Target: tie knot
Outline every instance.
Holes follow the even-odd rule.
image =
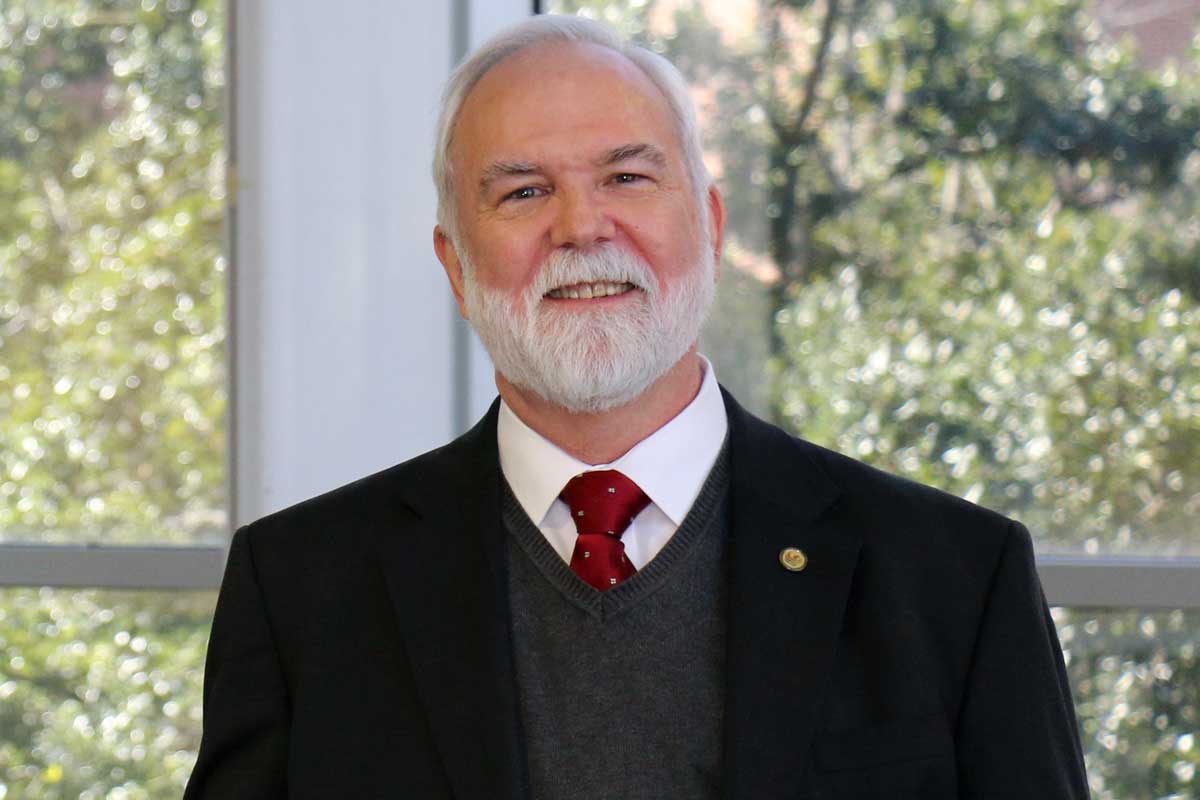
[[[604,534],[620,537],[633,519],[649,504],[650,500],[636,483],[617,470],[587,471],[576,476],[569,481],[560,494],[561,499],[569,506],[578,534]]]

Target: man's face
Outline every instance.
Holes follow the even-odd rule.
[[[438,237],[438,253],[446,267],[463,312],[474,324],[502,374],[512,383],[574,411],[599,411],[630,401],[680,359],[693,344],[711,299],[722,215],[716,190],[701,198],[692,186],[666,98],[635,65],[616,53],[593,45],[567,44],[533,47],[493,67],[473,89],[460,111],[450,156],[454,165],[458,241]],[[708,235],[706,201],[713,212],[713,235]]]

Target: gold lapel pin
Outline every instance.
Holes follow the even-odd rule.
[[[791,572],[798,572],[802,571],[806,568],[808,561],[806,554],[800,549],[793,547],[788,547],[781,550],[779,557],[780,562],[785,569]]]

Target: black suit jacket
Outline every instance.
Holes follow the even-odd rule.
[[[1020,525],[952,496],[905,481],[797,439],[747,414],[727,395],[732,482],[723,796],[732,800],[870,798],[897,800],[964,798],[1055,800],[1087,797],[1081,752],[1061,652],[1035,573],[1030,537]],[[455,798],[473,800],[528,797],[510,638],[494,408],[473,430],[440,449],[239,529],[233,540],[212,631],[205,676],[203,742],[185,800],[296,798]],[[803,572],[785,571],[778,554],[796,546],[809,556]]]

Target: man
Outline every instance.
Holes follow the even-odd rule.
[[[206,673],[204,739],[187,798],[911,798],[1083,798],[1088,793],[1061,652],[1036,578],[1029,536],[1019,525],[961,500],[886,475],[787,435],[749,415],[718,388],[711,365],[696,353],[697,334],[712,298],[724,227],[722,197],[705,172],[687,88],[669,63],[584,20],[540,17],[497,37],[458,69],[447,90],[435,166],[440,202],[435,247],[460,305],[494,358],[500,399],[474,429],[448,446],[252,524],[235,535],[215,618]]]

